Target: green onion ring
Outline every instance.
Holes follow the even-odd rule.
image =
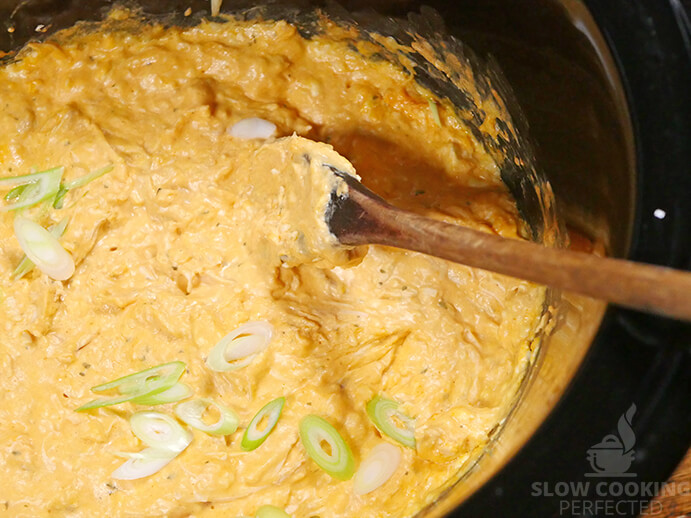
[[[285,397],[280,397],[268,403],[255,414],[244,433],[241,444],[241,448],[246,451],[251,451],[259,447],[269,436],[275,427],[281,415],[285,401]],[[257,427],[262,421],[265,416],[268,419],[262,431],[258,431]]]
[[[0,207],[0,212],[9,211],[28,208],[54,196],[58,192],[64,171],[64,167],[58,167],[35,173],[25,175],[6,178],[0,178],[0,188],[14,188],[5,196],[5,200],[12,199],[16,200],[12,203]]]
[[[429,105],[432,115],[432,117],[434,121],[438,127],[442,127],[442,123],[441,122],[437,104],[436,101],[429,99],[428,101]]]
[[[119,378],[115,380],[94,386],[91,390],[98,393],[113,390],[117,390],[122,394],[128,394],[140,392],[142,390],[149,392],[148,387],[152,385],[158,385],[165,381],[165,385],[172,380],[175,380],[163,389],[155,393],[161,392],[169,388],[179,380],[186,367],[185,363],[181,361],[174,361],[162,364],[128,375]]]
[[[180,453],[168,450],[162,450],[155,448],[146,448],[140,452],[128,454],[118,454],[130,458],[111,474],[112,478],[118,480],[135,480],[149,476],[159,471],[173,460]]]
[[[28,259],[32,262],[44,273],[53,279],[62,281],[70,278],[76,269],[72,256],[62,247],[57,238],[44,228],[32,221],[18,215],[14,219],[14,226],[15,236]]]
[[[36,185],[34,184],[28,183],[26,184],[18,185],[10,190],[5,196],[5,201],[13,201],[19,198],[25,190],[29,185]]]
[[[361,463],[353,479],[353,492],[358,495],[362,495],[370,493],[382,485],[390,479],[398,468],[402,458],[400,448],[388,442],[382,442],[371,450],[367,457]]]
[[[257,355],[267,347],[273,335],[273,327],[266,321],[256,321],[243,324],[220,340],[211,351],[206,361],[208,367],[212,370],[219,372],[235,370],[249,365]]]
[[[178,402],[191,396],[192,392],[191,388],[183,383],[179,382],[168,389],[156,394],[152,394],[141,396],[131,400],[132,403],[151,406]]]
[[[75,179],[64,184],[64,188],[68,191],[74,189],[79,188],[104,175],[108,173],[114,169],[114,164],[110,164]]]
[[[162,413],[150,411],[134,413],[130,418],[130,425],[133,432],[140,440],[148,446],[158,450],[169,451],[178,453],[184,450],[191,442],[193,437],[191,433],[180,425],[174,418]]]
[[[321,417],[314,415],[308,415],[301,420],[299,427],[299,433],[301,441],[307,453],[317,465],[331,476],[339,480],[348,480],[352,477],[355,470],[354,458],[349,447],[334,427]],[[330,452],[325,449],[322,443],[328,443]]]
[[[366,404],[366,410],[370,419],[379,431],[385,435],[405,446],[415,449],[416,443],[414,432],[414,423],[412,419],[398,410],[399,404],[392,400],[384,398],[380,396],[376,396]],[[393,418],[395,418],[402,423],[405,427],[400,427]]]
[[[64,198],[68,191],[65,186],[61,184],[54,198],[53,203],[53,208],[62,209],[64,204]]]
[[[178,404],[175,409],[175,413],[177,417],[190,426],[211,435],[228,435],[234,433],[237,429],[239,421],[236,413],[232,410],[208,398],[198,398],[193,400],[188,401]],[[214,407],[220,412],[220,418],[216,423],[209,425],[203,421],[202,416],[208,407]]]
[[[167,390],[177,383],[186,367],[185,362],[175,361],[156,366],[136,373],[125,376],[109,382],[92,387],[92,391],[97,393],[113,391],[120,395],[110,398],[96,399],[76,409],[79,412],[101,407],[114,405],[133,400],[140,397],[158,394]]]
[[[25,254],[22,259],[13,272],[11,276],[14,280],[20,279],[34,269],[35,265]],[[51,226],[47,229],[52,236],[58,239],[64,234],[69,220],[69,218],[63,218],[59,223]]]
[[[237,122],[228,129],[228,134],[233,137],[244,139],[267,139],[273,136],[277,130],[276,125],[269,121],[255,117],[251,117]]]
[[[60,185],[59,189],[56,194],[53,203],[53,207],[60,210],[63,206],[63,200],[68,191],[79,188],[113,170],[113,163],[91,172],[85,175]]]

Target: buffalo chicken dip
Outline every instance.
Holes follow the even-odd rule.
[[[307,39],[287,21],[216,19],[185,28],[142,22],[125,10],[114,10],[102,25],[76,27],[28,47],[0,70],[0,366],[0,514],[11,516],[183,516],[408,517],[430,504],[472,465],[510,410],[527,367],[546,292],[540,286],[386,246],[340,248],[323,221],[330,194],[344,187],[319,169],[326,162],[354,176],[394,205],[425,215],[520,240],[521,219],[493,160],[454,114],[453,107],[416,83],[413,73],[377,56],[373,43],[349,44],[352,31],[324,21],[324,31]]]

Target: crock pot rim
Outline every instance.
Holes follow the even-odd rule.
[[[588,448],[616,429],[617,419],[635,402],[638,415],[634,419],[638,454],[631,471],[636,473],[636,481],[664,482],[686,453],[691,441],[691,379],[690,330],[688,324],[610,307],[583,364],[561,401],[530,440],[505,468],[466,501],[454,516],[505,515],[533,517],[559,515],[561,498],[534,495],[535,484],[582,481],[589,467],[585,456]],[[691,61],[675,8],[676,0],[654,3],[643,0],[583,0],[603,33],[619,66],[634,126],[637,155],[635,220],[629,258],[686,269],[691,266],[691,205],[686,198],[691,191],[691,176],[687,173],[691,159],[691,98],[687,95],[691,84]],[[641,334],[624,326],[624,321],[656,338],[654,347],[645,344]],[[659,218],[664,207],[669,218]]]

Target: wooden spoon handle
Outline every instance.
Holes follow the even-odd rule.
[[[617,259],[599,257],[579,252],[545,247],[536,243],[506,238],[419,216],[396,208],[380,199],[374,199],[351,188],[351,216],[359,220],[356,231],[349,233],[346,225],[336,234],[341,243],[353,245],[366,244],[380,244],[417,251],[467,265],[583,294],[645,311],[664,314],[681,319],[691,320],[691,272]]]

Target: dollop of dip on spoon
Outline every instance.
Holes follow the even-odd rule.
[[[341,175],[347,175],[357,181],[360,179],[351,163],[329,145],[294,135],[260,143],[252,152],[244,154],[232,178],[238,190],[238,203],[242,209],[240,217],[240,231],[246,234],[246,244],[257,248],[254,252],[270,263],[278,259],[282,265],[289,267],[307,263],[318,263],[328,267],[347,264],[358,255],[351,247],[345,247],[331,231],[327,222],[334,207],[333,199],[347,196],[348,186]]]

